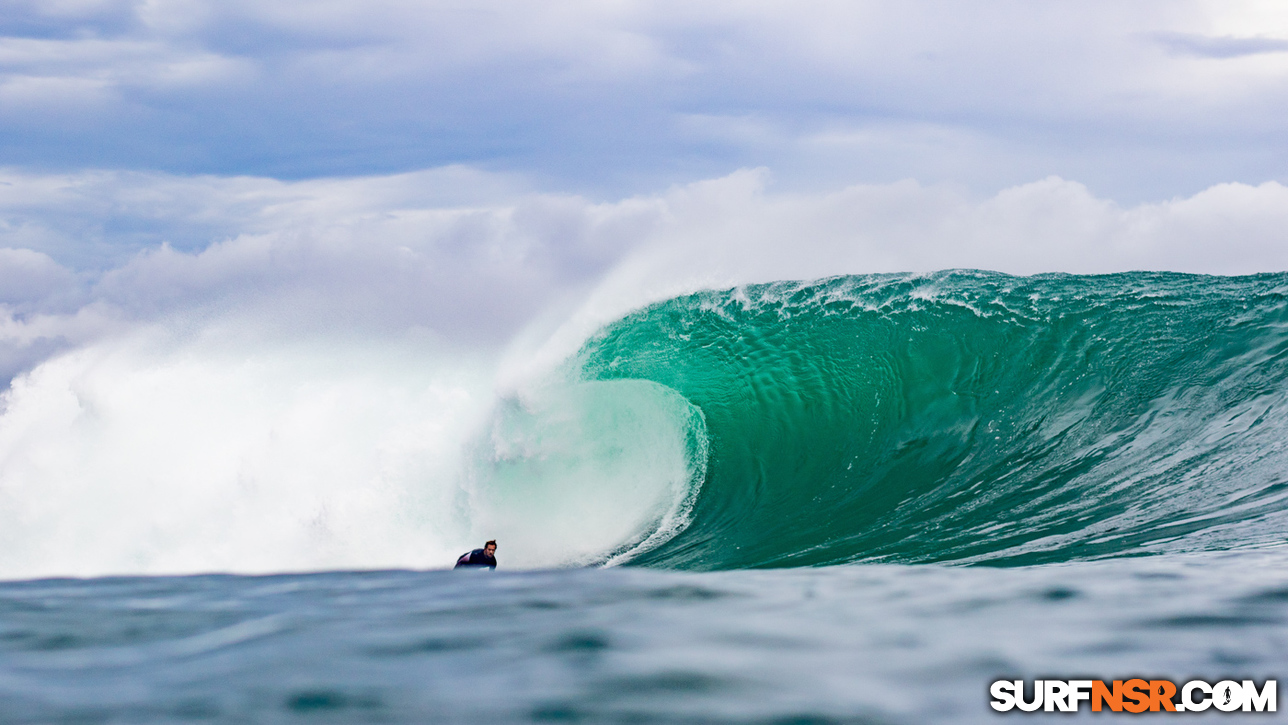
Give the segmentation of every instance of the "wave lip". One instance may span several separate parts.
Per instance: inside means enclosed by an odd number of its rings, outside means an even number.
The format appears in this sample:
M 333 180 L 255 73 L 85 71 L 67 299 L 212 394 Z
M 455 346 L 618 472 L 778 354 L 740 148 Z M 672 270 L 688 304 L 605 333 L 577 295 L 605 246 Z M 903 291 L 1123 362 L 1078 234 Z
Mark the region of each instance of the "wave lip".
M 1288 430 L 1280 413 L 1288 402 L 1288 274 L 1227 278 L 1158 273 L 1020 278 L 986 272 L 953 271 L 927 275 L 873 275 L 755 285 L 689 295 L 644 308 L 603 329 L 588 341 L 571 365 L 583 382 L 651 381 L 672 390 L 701 411 L 708 440 L 708 462 L 689 526 L 660 545 L 631 558 L 637 564 L 698 569 L 814 565 L 862 561 L 1024 564 L 1178 550 L 1242 547 L 1281 541 L 1288 522 Z

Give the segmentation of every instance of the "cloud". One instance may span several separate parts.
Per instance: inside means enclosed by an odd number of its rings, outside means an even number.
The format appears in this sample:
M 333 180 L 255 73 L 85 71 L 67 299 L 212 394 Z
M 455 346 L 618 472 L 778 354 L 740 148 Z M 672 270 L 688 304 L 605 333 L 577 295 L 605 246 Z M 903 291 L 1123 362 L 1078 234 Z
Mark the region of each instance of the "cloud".
M 1288 217 L 1288 188 L 1272 181 L 1258 186 L 1231 184 L 1217 185 L 1191 197 L 1125 207 L 1092 194 L 1083 184 L 1054 177 L 1009 188 L 980 201 L 952 187 L 906 181 L 887 185 L 858 185 L 817 195 L 770 192 L 767 171 L 747 171 L 725 178 L 683 187 L 664 195 L 669 223 L 655 235 L 657 244 L 640 246 L 638 254 L 665 260 L 673 269 L 658 278 L 679 278 L 686 267 L 708 273 L 724 270 L 730 283 L 788 278 L 809 278 L 845 273 L 981 268 L 1020 274 L 1063 272 L 1092 274 L 1145 269 L 1218 274 L 1241 274 L 1288 269 L 1288 236 L 1281 225 Z
M 163 242 L 180 251 L 199 251 L 218 240 L 287 229 L 296 230 L 374 217 L 404 209 L 459 208 L 505 204 L 530 188 L 523 179 L 510 175 L 486 173 L 464 167 L 444 168 L 391 176 L 285 182 L 263 177 L 178 176 L 148 172 L 86 171 L 64 174 L 30 173 L 12 169 L 0 170 L 0 245 L 38 250 L 74 268 L 101 270 L 117 266 L 142 251 L 157 249 Z
M 73 273 L 55 262 L 47 255 L 27 249 L 0 248 L 0 304 L 19 305 L 47 305 L 49 298 L 76 288 L 79 281 Z
M 1052 174 L 1080 180 L 1124 203 L 1193 192 L 1219 182 L 1282 180 L 1285 66 L 1271 45 L 1247 31 L 1258 24 L 1276 38 L 1272 14 L 1250 3 L 1164 2 L 1059 5 L 1000 1 L 959 6 L 934 3 L 735 3 L 552 2 L 535 5 L 493 2 L 222 2 L 155 0 L 149 2 L 15 3 L 0 27 L 0 146 L 11 163 L 47 169 L 96 167 L 290 178 L 383 174 L 457 163 L 528 174 L 554 187 L 610 198 L 760 165 L 775 167 L 781 184 L 799 187 L 918 178 L 927 183 L 957 182 L 984 193 Z
M 1179 54 L 1221 59 L 1268 53 L 1288 52 L 1288 39 L 1260 37 L 1215 37 L 1177 33 L 1172 34 L 1160 34 L 1156 37 L 1159 42 L 1171 51 Z

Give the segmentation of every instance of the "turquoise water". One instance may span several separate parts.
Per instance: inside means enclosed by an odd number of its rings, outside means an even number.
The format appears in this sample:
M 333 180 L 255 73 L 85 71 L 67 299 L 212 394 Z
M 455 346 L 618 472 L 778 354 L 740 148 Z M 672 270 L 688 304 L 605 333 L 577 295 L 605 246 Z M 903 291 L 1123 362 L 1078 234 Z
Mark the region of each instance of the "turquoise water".
M 561 526 L 535 536 L 558 541 L 619 510 L 642 522 L 633 535 L 588 559 L 608 567 L 509 572 L 503 544 L 497 573 L 434 571 L 338 572 L 260 577 L 208 576 L 0 581 L 0 723 L 340 722 L 443 723 L 944 723 L 996 721 L 986 693 L 995 678 L 1264 680 L 1284 675 L 1288 644 L 1288 274 L 1229 278 L 1147 273 L 1019 278 L 976 271 L 847 277 L 701 292 L 643 308 L 595 333 L 531 400 L 503 399 L 474 450 L 471 484 L 479 500 Z M 1241 716 L 1275 722 L 1281 713 Z M 562 518 L 536 517 L 553 506 Z M 1185 719 L 1221 720 L 1210 712 Z
M 813 283 L 786 282 L 691 295 L 644 308 L 598 333 L 572 364 L 584 380 L 651 380 L 678 392 L 702 412 L 709 452 L 691 525 L 668 543 L 635 559 L 637 564 L 684 569 L 807 566 L 861 562 L 942 562 L 1017 565 L 1165 552 L 1235 548 L 1284 541 L 1288 530 L 1288 423 L 1288 275 L 1235 278 L 1139 273 L 1097 277 L 1053 276 L 1022 278 L 979 272 L 947 272 L 929 276 L 840 277 Z

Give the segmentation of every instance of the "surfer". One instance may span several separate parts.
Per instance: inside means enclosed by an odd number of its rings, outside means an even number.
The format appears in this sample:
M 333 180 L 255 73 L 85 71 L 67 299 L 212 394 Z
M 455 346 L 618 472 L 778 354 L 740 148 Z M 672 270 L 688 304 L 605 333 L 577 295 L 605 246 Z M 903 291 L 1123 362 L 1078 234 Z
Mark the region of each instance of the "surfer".
M 474 550 L 462 555 L 457 561 L 454 568 L 479 568 L 486 567 L 492 570 L 496 570 L 497 562 L 495 556 L 497 545 L 496 540 L 488 540 L 483 548 Z

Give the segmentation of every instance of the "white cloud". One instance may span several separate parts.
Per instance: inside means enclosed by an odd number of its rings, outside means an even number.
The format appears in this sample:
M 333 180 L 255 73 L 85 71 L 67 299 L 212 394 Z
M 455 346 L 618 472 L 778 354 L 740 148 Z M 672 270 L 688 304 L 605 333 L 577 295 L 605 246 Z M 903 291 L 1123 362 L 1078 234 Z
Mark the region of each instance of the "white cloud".
M 68 77 L 47 77 L 10 75 L 0 79 L 0 101 L 10 113 L 18 109 L 62 110 L 71 109 L 82 112 L 94 107 L 104 107 L 115 99 L 111 84 L 101 79 Z
M 1032 3 L 999 0 L 981 3 L 653 3 L 349 2 L 152 0 L 132 3 L 27 4 L 25 14 L 57 32 L 0 38 L 0 89 L 14 142 L 42 143 L 43 159 L 108 158 L 108 165 L 182 169 L 267 168 L 293 176 L 413 168 L 456 160 L 558 177 L 566 188 L 602 188 L 605 178 L 636 175 L 654 184 L 767 164 L 797 188 L 915 177 L 929 183 L 960 182 L 984 193 L 1050 173 L 1080 180 L 1124 202 L 1197 190 L 1223 181 L 1281 180 L 1281 119 L 1288 110 L 1288 53 L 1275 52 L 1288 38 L 1278 6 L 1252 2 Z M 46 126 L 63 130 L 56 139 L 40 132 Z
M 1206 30 L 1213 36 L 1275 36 L 1288 39 L 1288 13 L 1285 13 L 1283 5 L 1275 0 L 1205 0 L 1199 4 L 1207 23 Z
M 73 273 L 55 262 L 47 255 L 27 249 L 0 248 L 0 304 L 43 303 L 48 297 L 78 287 L 78 280 Z
M 142 88 L 157 92 L 209 86 L 236 81 L 247 82 L 255 78 L 255 63 L 249 59 L 233 57 L 154 40 L 82 38 L 70 39 L 11 38 L 0 38 L 0 95 L 10 106 L 5 113 L 16 113 L 12 106 L 33 107 L 65 106 L 76 110 L 121 101 L 121 89 Z

